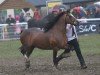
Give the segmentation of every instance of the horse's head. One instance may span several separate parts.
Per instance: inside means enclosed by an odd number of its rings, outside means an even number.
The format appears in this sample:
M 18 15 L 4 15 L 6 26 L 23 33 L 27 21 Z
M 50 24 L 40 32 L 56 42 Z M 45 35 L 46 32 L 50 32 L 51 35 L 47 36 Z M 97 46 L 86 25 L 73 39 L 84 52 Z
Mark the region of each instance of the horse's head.
M 67 23 L 66 21 L 67 24 L 75 25 L 75 26 L 79 24 L 79 21 L 71 14 L 70 10 L 67 10 L 66 13 L 66 19 Z

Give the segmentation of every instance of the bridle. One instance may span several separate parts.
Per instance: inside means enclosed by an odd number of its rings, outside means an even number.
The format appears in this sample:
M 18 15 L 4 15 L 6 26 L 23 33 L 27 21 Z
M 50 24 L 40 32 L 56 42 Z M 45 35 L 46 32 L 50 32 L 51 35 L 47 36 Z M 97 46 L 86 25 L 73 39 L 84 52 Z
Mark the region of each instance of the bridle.
M 71 19 L 73 24 L 74 26 L 75 24 L 75 26 L 79 24 L 79 21 L 70 13 L 66 13 L 66 17 L 67 16 L 70 18 L 68 19 L 72 18 L 74 19 Z

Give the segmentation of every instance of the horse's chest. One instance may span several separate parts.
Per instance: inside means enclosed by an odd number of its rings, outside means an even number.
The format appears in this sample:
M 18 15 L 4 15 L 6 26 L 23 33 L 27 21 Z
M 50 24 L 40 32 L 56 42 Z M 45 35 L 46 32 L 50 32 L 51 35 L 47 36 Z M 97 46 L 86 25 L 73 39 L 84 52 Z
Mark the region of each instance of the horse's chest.
M 65 47 L 67 43 L 67 42 L 66 38 L 61 36 L 53 35 L 52 37 L 51 35 L 49 42 L 50 40 L 50 46 L 53 47 L 65 48 Z

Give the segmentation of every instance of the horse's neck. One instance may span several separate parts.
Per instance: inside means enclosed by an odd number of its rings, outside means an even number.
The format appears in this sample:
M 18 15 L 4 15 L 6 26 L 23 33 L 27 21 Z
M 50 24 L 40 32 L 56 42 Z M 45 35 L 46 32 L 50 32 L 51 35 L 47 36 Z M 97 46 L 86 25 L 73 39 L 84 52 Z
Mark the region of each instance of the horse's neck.
M 53 28 L 53 31 L 57 31 L 62 33 L 63 34 L 64 34 L 66 33 L 66 29 L 65 22 L 63 18 L 60 18 L 59 20 Z

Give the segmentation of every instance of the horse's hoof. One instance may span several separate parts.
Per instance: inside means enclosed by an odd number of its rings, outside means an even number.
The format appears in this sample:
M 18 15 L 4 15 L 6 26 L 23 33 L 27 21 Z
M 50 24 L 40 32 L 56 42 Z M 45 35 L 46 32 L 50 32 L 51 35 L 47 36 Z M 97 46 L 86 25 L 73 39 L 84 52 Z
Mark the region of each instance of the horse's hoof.
M 25 71 L 30 71 L 30 68 L 25 68 L 24 72 Z
M 30 61 L 29 61 L 25 63 L 25 65 L 26 69 L 30 68 Z
M 26 65 L 26 69 L 29 69 L 30 67 L 30 65 Z
M 54 62 L 53 60 L 54 64 L 54 66 L 57 70 L 58 68 L 58 62 L 59 62 L 57 58 Z
M 58 63 L 54 63 L 54 66 L 57 70 L 58 68 Z
M 29 68 L 25 68 L 25 71 L 29 70 Z
M 86 65 L 82 65 L 81 68 L 82 69 L 86 69 L 88 67 Z
M 57 64 L 53 65 L 55 66 L 56 69 L 58 65 Z

